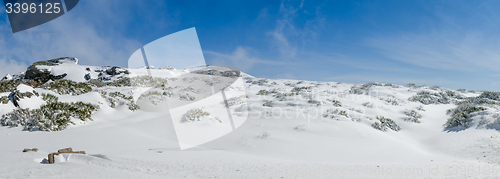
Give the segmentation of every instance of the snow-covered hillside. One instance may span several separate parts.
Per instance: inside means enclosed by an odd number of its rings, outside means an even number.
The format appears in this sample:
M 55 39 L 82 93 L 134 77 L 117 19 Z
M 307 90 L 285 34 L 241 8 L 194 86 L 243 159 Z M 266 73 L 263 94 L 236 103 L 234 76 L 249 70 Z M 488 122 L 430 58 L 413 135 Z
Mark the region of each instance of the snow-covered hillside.
M 196 178 L 425 178 L 497 178 L 500 174 L 500 93 L 446 89 L 438 86 L 401 85 L 378 83 L 356 84 L 256 78 L 244 73 L 216 67 L 199 67 L 188 69 L 175 69 L 171 67 L 129 69 L 117 67 L 80 66 L 77 58 L 61 58 L 34 63 L 25 72 L 5 76 L 0 83 L 0 131 L 2 162 L 0 166 L 0 178 Z M 46 164 L 47 154 L 66 147 L 86 151 L 87 155 L 77 154 L 59 155 L 55 164 Z M 38 152 L 21 152 L 25 148 L 39 148 Z

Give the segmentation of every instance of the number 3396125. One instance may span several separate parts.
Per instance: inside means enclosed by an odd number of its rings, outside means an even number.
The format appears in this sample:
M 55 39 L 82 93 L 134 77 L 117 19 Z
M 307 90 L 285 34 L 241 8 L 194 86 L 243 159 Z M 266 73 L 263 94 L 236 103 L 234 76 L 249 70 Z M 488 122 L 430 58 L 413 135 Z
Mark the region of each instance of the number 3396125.
M 9 13 L 55 13 L 59 13 L 63 12 L 60 3 L 43 3 L 37 4 L 33 3 L 29 4 L 27 3 L 17 3 L 11 4 L 13 3 L 7 3 L 6 6 L 6 12 Z

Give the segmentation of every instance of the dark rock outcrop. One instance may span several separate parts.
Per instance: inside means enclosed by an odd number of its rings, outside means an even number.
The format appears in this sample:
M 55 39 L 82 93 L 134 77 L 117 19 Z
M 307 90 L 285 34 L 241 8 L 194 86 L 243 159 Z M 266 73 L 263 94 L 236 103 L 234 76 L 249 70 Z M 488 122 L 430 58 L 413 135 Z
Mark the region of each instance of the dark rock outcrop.
M 73 57 L 62 57 L 64 58 L 50 59 L 52 60 L 42 61 L 36 62 L 31 65 L 28 67 L 24 77 L 25 79 L 32 80 L 40 81 L 44 83 L 50 80 L 54 81 L 59 79 L 63 79 L 63 78 L 68 75 L 66 73 L 59 75 L 53 75 L 50 70 L 44 69 L 40 69 L 36 67 L 39 66 L 56 66 L 63 63 L 63 61 L 68 62 L 72 62 L 78 64 L 78 59 L 77 59 Z

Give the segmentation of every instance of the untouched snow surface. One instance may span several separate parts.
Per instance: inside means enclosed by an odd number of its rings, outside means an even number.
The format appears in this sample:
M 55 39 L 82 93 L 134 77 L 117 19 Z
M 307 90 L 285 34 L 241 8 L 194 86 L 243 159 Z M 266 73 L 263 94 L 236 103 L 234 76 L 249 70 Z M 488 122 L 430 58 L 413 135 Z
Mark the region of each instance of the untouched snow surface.
M 446 110 L 457 107 L 454 103 L 425 105 L 407 99 L 421 91 L 439 92 L 447 89 L 428 87 L 415 88 L 396 85 L 372 86 L 365 95 L 348 92 L 357 85 L 332 82 L 319 82 L 277 79 L 260 79 L 244 74 L 240 81 L 245 89 L 234 90 L 245 93 L 236 93 L 228 98 L 242 96 L 248 102 L 246 107 L 237 101 L 231 111 L 237 117 L 240 109 L 247 112 L 247 120 L 235 119 L 237 128 L 230 133 L 196 147 L 182 150 L 175 132 L 191 125 L 215 125 L 212 117 L 227 114 L 214 111 L 200 122 L 184 123 L 180 122 L 182 108 L 163 112 L 131 111 L 124 106 L 110 108 L 97 91 L 77 96 L 61 95 L 42 89 L 34 89 L 41 93 L 48 93 L 59 96 L 60 101 L 80 101 L 101 104 L 101 109 L 93 115 L 93 121 L 82 122 L 58 132 L 26 132 L 21 128 L 0 127 L 1 153 L 0 178 L 498 178 L 500 174 L 500 134 L 497 129 L 483 129 L 479 123 L 473 123 L 468 129 L 445 129 L 444 125 L 450 116 L 446 114 Z M 377 115 L 392 119 L 402 129 L 397 132 L 390 129 L 384 132 L 373 128 Z M 47 164 L 47 154 L 66 147 L 86 151 L 88 155 L 74 154 L 57 155 L 55 164 Z M 187 71 L 152 69 L 150 73 L 166 77 L 178 77 Z M 216 95 L 198 101 L 192 105 L 221 105 L 221 100 Z M 407 121 L 404 111 L 415 110 L 421 115 L 420 123 Z M 128 94 L 133 90 L 117 87 L 107 87 L 101 89 L 109 92 L 118 91 Z M 132 77 L 147 74 L 146 69 L 130 69 Z M 499 110 L 491 108 L 482 118 L 492 118 Z M 0 105 L 2 114 L 14 109 L 8 104 Z M 25 148 L 39 148 L 38 152 L 21 152 Z M 479 96 L 474 92 L 459 92 L 464 96 Z M 228 126 L 221 124 L 220 131 L 231 130 Z M 257 95 L 261 90 L 274 91 L 264 95 Z M 81 80 L 79 76 L 69 76 L 73 79 Z M 173 121 L 166 117 L 172 115 Z M 211 111 L 210 106 L 205 109 Z

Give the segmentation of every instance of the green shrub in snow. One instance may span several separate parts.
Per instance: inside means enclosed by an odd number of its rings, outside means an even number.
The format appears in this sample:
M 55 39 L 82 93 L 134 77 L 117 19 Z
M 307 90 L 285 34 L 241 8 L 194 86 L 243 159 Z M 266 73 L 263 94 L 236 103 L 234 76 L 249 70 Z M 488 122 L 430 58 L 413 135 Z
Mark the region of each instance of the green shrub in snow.
M 273 105 L 273 101 L 271 100 L 263 100 L 264 104 L 263 102 L 263 106 L 270 107 L 274 106 Z
M 359 86 L 353 86 L 349 91 L 349 93 L 354 94 L 368 94 L 368 93 L 373 86 L 383 86 L 383 84 L 374 82 L 370 82 L 370 83 L 363 84 Z
M 24 80 L 10 80 L 0 81 L 0 93 L 7 92 L 11 92 L 20 84 L 26 84 L 24 85 L 30 86 L 34 88 L 40 87 L 43 83 L 39 81 L 33 80 L 26 80 L 22 79 Z
M 33 131 L 33 130 L 46 131 L 58 131 L 66 129 L 70 124 L 74 124 L 70 119 L 78 119 L 82 121 L 92 120 L 91 115 L 100 108 L 99 106 L 88 103 L 78 102 L 73 102 L 69 103 L 59 102 L 57 97 L 49 94 L 42 94 L 42 99 L 46 100 L 46 104 L 41 106 L 40 109 L 18 109 L 3 115 L 0 119 L 0 123 L 4 126 L 11 126 L 13 127 L 24 126 L 24 130 Z
M 333 99 L 328 99 L 326 100 L 332 102 L 333 105 L 337 107 L 341 107 L 342 105 L 340 101 Z
M 295 87 L 290 91 L 292 92 L 299 93 L 297 92 L 305 91 L 309 91 L 314 87 L 312 86 L 309 86 L 305 87 Z
M 368 102 L 364 102 L 366 103 L 362 103 L 362 105 L 368 108 L 373 108 L 373 105 L 375 104 Z
M 68 95 L 66 94 L 75 95 L 79 95 L 87 93 L 91 91 L 93 91 L 92 90 L 91 86 L 87 83 L 79 82 L 75 82 L 70 80 L 64 79 L 60 79 L 62 80 L 58 80 L 48 83 L 44 84 L 42 87 L 45 89 L 50 90 L 62 95 Z
M 337 116 L 343 116 L 347 118 L 349 118 L 349 117 L 346 111 L 342 110 L 334 109 L 336 110 L 332 109 L 328 109 L 323 115 L 323 117 L 328 118 L 334 119 Z
M 410 83 L 404 86 L 415 89 L 423 87 L 425 85 L 417 85 L 413 83 Z
M 131 81 L 131 79 L 127 77 L 126 77 L 113 81 L 104 83 L 108 86 L 121 87 L 123 87 L 132 86 Z
M 436 93 L 431 93 L 426 91 L 422 91 L 417 93 L 418 94 L 413 96 L 408 99 L 409 101 L 420 102 L 425 105 L 432 104 L 448 104 L 452 101 L 458 99 L 462 99 L 464 98 L 460 95 L 452 91 L 448 91 Z
M 277 93 L 278 92 L 274 89 L 268 91 L 268 90 L 263 89 L 259 91 L 256 95 L 265 95 Z
M 286 101 L 286 98 L 289 96 L 294 96 L 299 94 L 297 93 L 277 93 L 273 95 L 274 97 L 280 101 Z
M 101 94 L 103 98 L 105 98 L 108 102 L 108 103 L 111 108 L 115 108 L 118 105 L 127 105 L 130 111 L 135 111 L 139 109 L 139 106 L 136 104 L 135 103 L 132 96 L 128 96 L 122 93 L 118 92 L 114 92 L 108 93 L 104 91 L 100 91 Z
M 400 131 L 401 129 L 397 123 L 396 123 L 392 120 L 388 118 L 386 118 L 382 116 L 378 116 L 375 118 L 379 121 L 377 121 L 371 126 L 375 128 L 375 129 L 383 131 L 387 131 L 387 129 L 390 129 L 394 131 Z
M 206 112 L 203 109 L 195 108 L 187 111 L 182 117 L 181 122 L 191 122 L 200 121 L 202 117 L 210 115 L 210 113 Z
M 487 91 L 483 92 L 480 96 L 479 94 L 478 98 L 484 98 L 494 100 L 498 100 L 496 101 L 500 100 L 500 92 L 494 92 Z
M 417 123 L 420 123 L 419 118 L 420 120 L 421 116 L 417 111 L 413 110 L 406 110 L 405 112 L 404 110 L 404 114 L 407 116 L 403 119 L 406 121 Z
M 233 97 L 226 100 L 227 105 L 228 107 L 240 104 L 243 104 L 244 102 L 242 98 L 245 98 L 242 96 L 238 97 Z M 224 102 L 221 103 L 225 104 Z
M 457 127 L 461 127 L 468 128 L 472 120 L 473 113 L 486 110 L 485 108 L 472 104 L 463 103 L 456 107 L 457 108 L 447 110 L 446 114 L 451 116 L 447 121 L 445 125 L 447 129 L 448 128 Z

